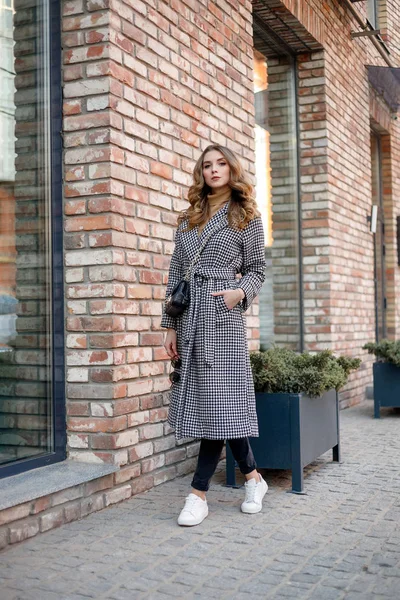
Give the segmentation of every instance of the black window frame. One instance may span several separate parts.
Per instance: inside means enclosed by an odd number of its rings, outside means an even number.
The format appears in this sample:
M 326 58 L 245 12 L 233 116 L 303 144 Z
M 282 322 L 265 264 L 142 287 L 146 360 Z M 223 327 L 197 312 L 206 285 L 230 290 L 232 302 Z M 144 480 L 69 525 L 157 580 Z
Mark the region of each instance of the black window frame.
M 294 109 L 295 113 L 296 147 L 296 161 L 295 165 L 296 173 L 296 197 L 297 219 L 297 236 L 298 242 L 297 246 L 298 256 L 298 282 L 299 288 L 298 292 L 299 310 L 299 353 L 304 352 L 305 348 L 305 317 L 304 294 L 303 240 L 303 231 L 301 197 L 300 168 L 301 159 L 300 138 L 299 90 L 298 62 L 296 53 L 265 23 L 253 13 L 253 17 L 259 25 L 257 33 L 253 35 L 253 46 L 267 58 L 264 47 L 257 45 L 256 39 L 270 46 L 274 49 L 274 56 L 284 56 L 290 59 L 293 81 Z
M 49 0 L 49 81 L 50 133 L 51 189 L 51 284 L 52 304 L 51 309 L 52 341 L 52 437 L 54 442 L 52 451 L 37 457 L 25 458 L 0 466 L 0 479 L 65 460 L 66 456 L 66 418 L 65 395 L 65 374 L 64 313 L 63 222 L 62 175 L 62 130 L 61 45 L 61 19 L 60 0 Z

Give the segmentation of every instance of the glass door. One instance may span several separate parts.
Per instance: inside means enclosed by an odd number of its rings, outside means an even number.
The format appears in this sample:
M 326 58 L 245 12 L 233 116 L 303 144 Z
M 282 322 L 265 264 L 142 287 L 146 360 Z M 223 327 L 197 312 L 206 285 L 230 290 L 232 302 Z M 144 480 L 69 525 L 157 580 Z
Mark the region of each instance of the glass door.
M 377 217 L 376 232 L 374 235 L 374 276 L 375 298 L 375 317 L 376 341 L 380 341 L 386 337 L 386 310 L 387 306 L 386 295 L 385 258 L 386 249 L 385 242 L 385 228 L 383 204 L 382 181 L 382 158 L 380 138 L 379 135 L 372 131 L 371 134 L 371 156 L 372 178 L 372 204 L 377 206 Z
M 260 294 L 260 349 L 265 349 L 274 344 L 284 346 L 298 351 L 302 349 L 302 334 L 299 231 L 297 141 L 296 97 L 294 60 L 290 55 L 261 52 L 255 48 L 254 53 L 255 132 L 256 175 L 256 200 L 263 219 L 266 243 L 267 278 Z

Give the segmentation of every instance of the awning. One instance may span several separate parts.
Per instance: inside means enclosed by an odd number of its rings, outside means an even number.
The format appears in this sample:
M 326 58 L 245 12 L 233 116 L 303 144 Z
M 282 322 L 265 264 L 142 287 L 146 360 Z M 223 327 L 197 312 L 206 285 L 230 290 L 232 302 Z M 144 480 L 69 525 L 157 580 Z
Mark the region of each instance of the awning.
M 400 68 L 396 68 L 387 66 L 367 66 L 369 82 L 379 95 L 381 95 L 393 112 L 398 112 L 400 105 Z

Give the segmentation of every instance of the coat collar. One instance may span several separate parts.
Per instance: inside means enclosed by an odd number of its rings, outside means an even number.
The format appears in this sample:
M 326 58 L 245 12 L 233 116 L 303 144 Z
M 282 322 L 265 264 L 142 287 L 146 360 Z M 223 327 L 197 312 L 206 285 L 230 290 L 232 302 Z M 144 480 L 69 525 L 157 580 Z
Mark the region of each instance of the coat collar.
M 215 227 L 220 228 L 219 225 L 225 226 L 227 223 L 227 217 L 229 202 L 228 202 L 222 206 L 209 220 L 199 235 L 198 227 L 197 225 L 195 229 L 198 240 L 200 242 L 202 241 L 207 233 Z
M 227 203 L 213 215 L 213 216 L 206 224 L 200 235 L 199 235 L 197 226 L 189 231 L 183 233 L 182 242 L 190 261 L 197 251 L 207 234 L 212 230 L 216 232 L 223 228 L 228 226 L 228 220 L 227 216 L 229 203 Z

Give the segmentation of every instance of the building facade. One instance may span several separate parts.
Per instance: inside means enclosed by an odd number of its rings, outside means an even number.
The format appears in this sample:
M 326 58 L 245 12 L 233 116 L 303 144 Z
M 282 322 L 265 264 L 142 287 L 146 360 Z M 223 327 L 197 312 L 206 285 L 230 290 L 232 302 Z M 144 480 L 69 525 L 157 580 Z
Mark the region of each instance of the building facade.
M 225 144 L 238 154 L 253 180 L 266 234 L 267 279 L 259 298 L 246 315 L 250 350 L 274 344 L 312 351 L 326 348 L 365 359 L 340 395 L 342 408 L 363 400 L 372 378 L 371 360 L 361 348 L 369 340 L 400 337 L 400 258 L 398 220 L 400 213 L 400 6 L 397 0 L 219 0 L 70 0 L 0 0 L 0 135 L 0 476 L 4 485 L 0 497 L 0 548 L 119 501 L 194 469 L 199 443 L 191 439 L 177 445 L 167 422 L 170 365 L 164 350 L 160 320 L 178 211 L 185 208 L 193 167 L 202 150 L 211 143 Z

